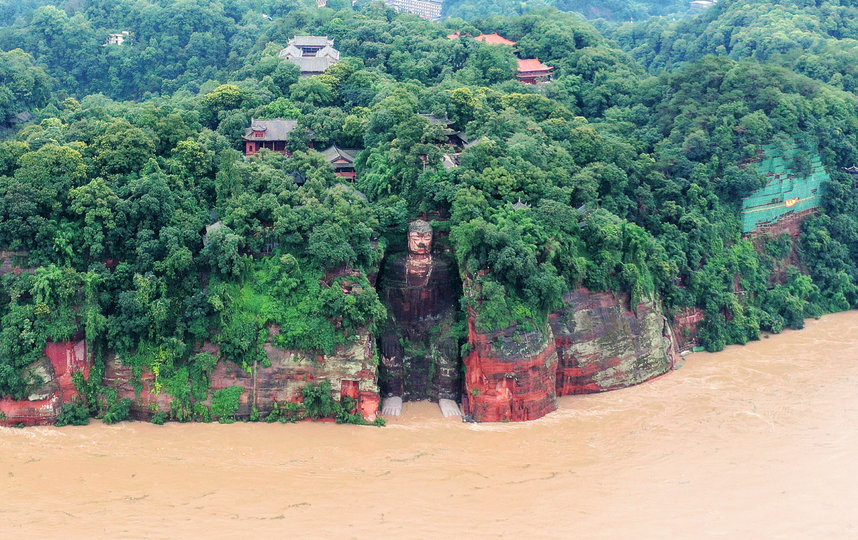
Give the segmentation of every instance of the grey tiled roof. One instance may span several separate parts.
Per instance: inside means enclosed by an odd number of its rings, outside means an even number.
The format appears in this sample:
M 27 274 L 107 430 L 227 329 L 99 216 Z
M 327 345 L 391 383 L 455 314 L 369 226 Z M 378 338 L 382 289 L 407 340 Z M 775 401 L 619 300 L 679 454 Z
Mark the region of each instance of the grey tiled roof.
M 329 45 L 333 45 L 333 41 L 326 36 L 295 36 L 287 43 L 290 45 L 294 45 L 298 47 L 305 46 L 318 46 L 323 47 Z
M 298 48 L 293 45 L 289 45 L 289 46 L 283 49 L 279 53 L 280 58 L 298 58 L 302 56 L 303 52 Z
M 291 132 L 296 128 L 298 120 L 293 119 L 251 119 L 251 126 L 245 130 L 244 139 L 252 141 L 287 141 Z M 260 130 L 264 131 L 264 135 L 260 137 L 253 136 L 253 131 L 258 131 Z
M 331 162 L 341 157 L 345 159 L 349 162 L 353 163 L 357 155 L 363 149 L 358 149 L 340 148 L 334 145 L 320 152 Z

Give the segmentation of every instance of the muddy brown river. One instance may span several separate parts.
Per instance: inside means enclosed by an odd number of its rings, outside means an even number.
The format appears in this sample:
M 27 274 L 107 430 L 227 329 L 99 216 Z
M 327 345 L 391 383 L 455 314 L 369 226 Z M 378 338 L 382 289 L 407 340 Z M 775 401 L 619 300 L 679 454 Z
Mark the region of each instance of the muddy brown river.
M 559 410 L 538 421 L 518 424 L 468 424 L 441 417 L 436 405 L 421 402 L 405 405 L 404 416 L 381 428 L 312 424 L 155 425 L 144 423 L 58 428 L 0 429 L 0 538 L 183 537 L 234 538 L 302 537 L 379 538 L 501 537 L 518 538 L 580 537 L 659 538 L 858 538 L 858 312 L 846 312 L 808 321 L 805 328 L 713 354 L 691 354 L 681 369 L 641 386 L 604 394 L 561 398 Z

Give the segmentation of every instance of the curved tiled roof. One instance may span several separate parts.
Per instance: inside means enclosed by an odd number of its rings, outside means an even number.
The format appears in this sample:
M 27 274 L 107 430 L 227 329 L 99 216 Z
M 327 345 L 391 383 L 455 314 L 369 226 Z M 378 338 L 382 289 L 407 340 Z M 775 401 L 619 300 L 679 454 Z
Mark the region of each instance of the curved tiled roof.
M 287 141 L 291 132 L 296 128 L 298 120 L 292 119 L 285 119 L 280 118 L 276 119 L 251 119 L 251 126 L 245 130 L 244 140 L 253 141 Z M 264 131 L 263 136 L 257 137 L 253 135 L 253 131 Z
M 496 33 L 491 34 L 482 34 L 474 38 L 475 40 L 482 41 L 488 44 L 495 45 L 515 45 L 516 42 L 505 38 Z
M 552 70 L 552 67 L 544 64 L 538 59 L 518 59 L 518 71 L 521 72 L 548 71 Z

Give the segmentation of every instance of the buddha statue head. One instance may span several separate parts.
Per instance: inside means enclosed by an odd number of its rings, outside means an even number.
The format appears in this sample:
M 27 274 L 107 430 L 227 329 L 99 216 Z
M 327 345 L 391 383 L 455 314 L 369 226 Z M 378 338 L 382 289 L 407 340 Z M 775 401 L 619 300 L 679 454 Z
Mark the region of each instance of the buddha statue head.
M 423 220 L 415 220 L 410 223 L 408 231 L 408 250 L 411 255 L 431 255 L 432 239 L 433 234 L 431 225 L 427 222 Z

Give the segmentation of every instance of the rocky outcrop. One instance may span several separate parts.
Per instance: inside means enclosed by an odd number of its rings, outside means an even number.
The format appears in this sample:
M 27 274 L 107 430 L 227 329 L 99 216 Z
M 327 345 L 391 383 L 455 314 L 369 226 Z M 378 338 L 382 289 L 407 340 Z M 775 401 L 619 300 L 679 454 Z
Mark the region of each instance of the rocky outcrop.
M 645 300 L 630 309 L 628 296 L 579 289 L 564 295 L 564 307 L 549 317 L 555 339 L 558 357 L 557 380 L 557 396 L 607 391 L 635 385 L 662 374 L 671 369 L 678 357 L 670 327 L 656 302 Z
M 19 274 L 23 272 L 33 271 L 32 269 L 27 267 L 26 262 L 29 257 L 29 252 L 24 250 L 8 251 L 0 250 L 0 275 L 11 273 Z
M 474 319 L 469 318 L 469 342 L 471 350 L 464 361 L 466 372 L 464 406 L 465 412 L 476 420 L 488 422 L 503 421 L 521 421 L 539 418 L 556 409 L 555 379 L 557 366 L 557 355 L 553 336 L 550 328 L 524 331 L 515 326 L 488 333 L 481 333 L 476 330 Z
M 130 399 L 132 403 L 130 411 L 130 417 L 139 420 L 146 420 L 151 418 L 155 412 L 170 412 L 173 399 L 169 393 L 162 391 L 157 391 L 156 378 L 150 369 L 141 370 L 139 377 L 135 377 L 134 368 L 125 364 L 119 356 L 111 353 L 107 357 L 103 382 L 103 386 L 116 390 L 118 399 Z
M 88 379 L 91 366 L 85 340 L 48 343 L 44 351 L 45 357 L 27 367 L 28 374 L 43 382 L 40 387 L 34 389 L 24 400 L 14 400 L 7 397 L 0 400 L 0 425 L 12 426 L 19 425 L 46 425 L 55 423 L 64 403 L 74 400 L 79 394 L 75 386 L 73 378 L 74 374 L 79 372 Z

